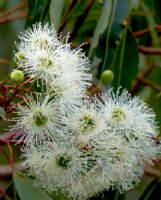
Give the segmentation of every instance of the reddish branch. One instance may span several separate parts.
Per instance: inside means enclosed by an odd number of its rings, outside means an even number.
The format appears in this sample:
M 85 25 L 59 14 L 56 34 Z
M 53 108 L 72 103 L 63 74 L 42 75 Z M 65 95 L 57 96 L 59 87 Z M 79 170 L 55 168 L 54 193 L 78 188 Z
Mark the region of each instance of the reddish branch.
M 131 14 L 131 15 L 136 16 L 146 16 L 146 13 L 143 11 L 133 11 Z M 152 13 L 151 11 L 150 16 L 155 16 L 156 15 L 153 11 Z
M 3 14 L 5 16 L 12 14 L 15 14 L 13 13 L 18 12 L 22 10 L 22 9 L 27 7 L 27 3 L 26 0 L 23 0 L 23 1 L 11 8 L 6 11 L 0 13 Z
M 2 179 L 7 178 L 8 178 L 12 176 L 12 170 L 10 166 L 11 165 L 0 165 L 0 178 L 4 178 Z
M 146 77 L 157 67 L 155 65 L 151 65 L 146 68 L 145 69 L 145 70 L 138 75 L 133 85 L 131 92 L 133 94 L 135 94 L 138 89 L 139 89 L 140 85 L 140 83 L 142 84 L 150 87 L 158 92 L 161 92 L 161 86 L 150 80 L 149 81 Z
M 3 64 L 8 64 L 6 65 L 10 64 L 10 61 L 9 61 L 5 59 L 1 59 L 0 57 L 0 63 Z
M 140 37 L 147 33 L 149 33 L 151 30 L 150 26 L 149 28 L 145 28 L 145 29 L 139 31 L 133 32 L 133 35 L 136 37 Z M 161 30 L 161 25 L 157 25 L 155 26 L 156 30 L 160 32 Z
M 149 80 L 139 77 L 137 77 L 137 81 L 138 80 L 143 84 L 149 86 L 158 92 L 161 92 L 161 86 Z
M 2 188 L 0 188 L 0 192 L 3 196 L 5 200 L 10 200 L 10 198 L 8 196 Z
M 148 47 L 141 45 L 138 46 L 139 52 L 140 52 L 147 55 L 147 54 L 152 55 L 161 55 L 161 48 Z
M 26 93 L 30 92 L 30 89 L 26 89 L 25 86 L 26 86 L 30 83 L 32 79 L 29 78 L 20 85 L 18 86 L 19 85 L 13 86 L 3 84 L 6 82 L 4 81 L 0 81 L 0 94 L 1 92 L 2 96 L 0 96 L 0 106 L 4 108 L 7 112 L 7 113 L 13 111 L 16 107 L 17 106 L 13 105 L 14 104 L 13 100 L 16 98 L 17 99 L 22 100 L 19 104 L 24 102 L 24 97 L 20 95 L 21 92 Z
M 4 24 L 11 21 L 19 19 L 25 19 L 27 16 L 27 2 L 28 1 L 24 0 L 23 1 L 12 8 L 6 11 L 0 11 L 0 24 Z M 21 10 L 23 9 L 24 11 Z
M 150 65 L 144 69 L 138 76 L 139 77 L 143 79 L 147 77 L 156 67 L 155 65 Z M 131 92 L 133 94 L 135 94 L 138 89 L 139 89 L 140 85 L 140 80 L 138 79 L 136 79 L 133 85 Z
M 80 28 L 84 22 L 90 11 L 94 3 L 94 0 L 89 0 L 88 3 L 88 4 L 82 15 L 80 15 L 77 19 L 75 24 L 73 30 L 70 35 L 70 39 L 68 40 L 72 41 L 76 36 L 80 29 Z

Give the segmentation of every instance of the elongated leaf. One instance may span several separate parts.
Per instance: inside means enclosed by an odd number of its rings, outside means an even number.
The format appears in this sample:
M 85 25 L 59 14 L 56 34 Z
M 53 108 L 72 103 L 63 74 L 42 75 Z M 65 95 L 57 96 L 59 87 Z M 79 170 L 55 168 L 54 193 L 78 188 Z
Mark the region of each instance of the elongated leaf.
M 131 7 L 130 1 L 128 0 L 113 0 L 113 7 L 111 16 L 107 33 L 106 44 L 106 48 L 104 60 L 102 70 L 103 71 L 108 68 L 110 67 L 113 62 L 114 56 L 118 45 L 121 40 L 123 31 L 125 28 L 124 22 L 126 25 L 126 18 L 128 17 Z
M 135 40 L 132 34 L 128 28 L 128 26 L 124 31 L 122 39 L 120 44 L 117 50 L 112 67 L 115 76 L 113 85 L 115 89 L 116 88 L 120 86 L 120 85 L 127 88 L 127 89 L 131 89 L 130 88 L 132 81 L 135 77 L 138 71 L 138 54 L 137 45 Z
M 157 19 L 161 24 L 161 1 L 159 0 L 153 0 L 153 3 L 156 14 Z
M 149 7 L 143 2 L 140 3 L 143 10 L 144 10 L 147 21 L 150 28 L 151 35 L 153 44 L 154 46 L 159 47 L 160 45 L 160 43 L 157 32 L 155 28 L 156 23 L 155 22 L 154 17 L 153 19 L 152 13 Z
M 140 197 L 139 200 L 148 200 L 151 195 L 156 188 L 158 186 L 159 182 L 158 178 L 157 178 L 153 180 L 148 186 Z
M 65 0 L 51 0 L 50 9 L 50 16 L 51 24 L 52 22 L 55 26 L 55 28 L 58 28 L 60 24 L 61 16 L 63 8 L 63 7 Z
M 18 174 L 15 170 L 13 176 L 15 186 L 19 196 L 21 200 L 52 200 L 49 195 L 40 189 L 36 187 L 33 185 L 33 181 L 29 178 L 26 176 Z
M 30 26 L 34 23 L 41 20 L 42 21 L 44 21 L 45 18 L 48 13 L 48 10 L 46 10 L 50 8 L 48 8 L 50 1 L 51 0 L 28 0 L 28 16 L 26 22 L 26 26 Z
M 101 34 L 105 31 L 108 25 L 109 20 L 112 8 L 112 1 L 110 0 L 105 0 L 102 10 L 102 12 L 98 22 L 96 28 L 94 32 L 94 36 L 93 37 L 91 46 L 89 51 L 89 55 L 87 56 L 91 57 L 94 52 L 94 51 L 97 46 L 98 45 Z
M 105 5 L 108 7 L 106 8 L 105 6 L 106 11 L 102 10 L 102 14 L 100 18 L 99 23 L 96 28 L 95 32 L 94 39 L 93 38 L 94 43 L 89 53 L 93 61 L 96 58 L 103 61 L 96 67 L 98 67 L 97 78 L 99 78 L 102 72 L 103 71 L 111 67 L 114 57 L 116 50 L 120 42 L 122 37 L 122 33 L 125 28 L 125 25 L 123 25 L 124 21 L 127 17 L 129 13 L 131 8 L 129 0 L 108 0 L 106 1 L 107 5 L 104 3 L 104 7 Z M 101 19 L 102 16 L 103 19 Z

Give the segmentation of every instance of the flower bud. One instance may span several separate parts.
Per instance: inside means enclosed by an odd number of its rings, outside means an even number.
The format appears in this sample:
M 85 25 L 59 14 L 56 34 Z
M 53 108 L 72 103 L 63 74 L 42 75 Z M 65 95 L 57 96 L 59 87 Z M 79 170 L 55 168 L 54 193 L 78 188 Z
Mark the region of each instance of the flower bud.
M 110 70 L 105 70 L 101 75 L 101 81 L 103 85 L 105 85 L 111 83 L 114 79 L 114 73 Z
M 2 107 L 0 107 L 0 119 L 5 119 L 6 113 L 5 109 Z
M 18 70 L 15 69 L 15 71 L 14 69 L 10 76 L 10 78 L 13 82 L 18 83 L 20 83 L 24 81 L 24 73 L 22 71 Z
M 20 62 L 25 59 L 25 56 L 23 52 L 20 51 L 16 53 L 14 57 L 14 62 L 16 63 Z

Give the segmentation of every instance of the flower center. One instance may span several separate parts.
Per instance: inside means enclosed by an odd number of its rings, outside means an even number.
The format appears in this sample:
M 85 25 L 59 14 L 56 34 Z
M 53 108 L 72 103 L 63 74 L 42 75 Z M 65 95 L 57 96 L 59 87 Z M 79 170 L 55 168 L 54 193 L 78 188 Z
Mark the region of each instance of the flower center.
M 39 66 L 43 68 L 48 69 L 52 67 L 53 63 L 54 62 L 50 59 L 48 58 L 40 58 L 39 61 L 40 62 Z
M 49 43 L 48 43 L 47 39 L 43 38 L 39 38 L 41 39 L 36 39 L 35 44 L 37 44 L 40 48 L 44 48 L 48 47 Z
M 114 146 L 111 150 L 113 151 L 113 158 L 112 162 L 117 162 L 122 160 L 124 156 L 124 151 L 121 149 L 119 149 L 115 147 Z
M 53 85 L 55 86 L 51 86 L 51 88 L 49 92 L 49 94 L 50 94 L 52 99 L 56 99 L 54 98 L 59 99 L 62 97 L 63 93 L 63 88 L 62 87 L 58 85 Z
M 112 120 L 115 122 L 119 122 L 126 118 L 126 116 L 122 109 L 118 107 L 119 108 L 115 108 L 112 113 L 111 116 L 112 116 Z
M 16 53 L 14 58 L 14 62 L 17 63 L 25 60 L 25 58 L 26 58 L 24 53 L 20 51 Z
M 80 119 L 82 129 L 82 133 L 84 133 L 93 129 L 94 129 L 95 125 L 95 122 L 93 118 L 89 115 L 85 115 L 82 119 Z
M 37 125 L 35 126 L 41 127 L 45 125 L 47 123 L 48 119 L 48 118 L 39 111 L 36 113 L 35 113 L 34 117 L 33 115 L 34 123 Z
M 72 160 L 71 156 L 65 154 L 63 155 L 59 155 L 56 160 L 58 166 L 62 167 L 63 169 L 67 169 L 70 165 L 71 160 Z

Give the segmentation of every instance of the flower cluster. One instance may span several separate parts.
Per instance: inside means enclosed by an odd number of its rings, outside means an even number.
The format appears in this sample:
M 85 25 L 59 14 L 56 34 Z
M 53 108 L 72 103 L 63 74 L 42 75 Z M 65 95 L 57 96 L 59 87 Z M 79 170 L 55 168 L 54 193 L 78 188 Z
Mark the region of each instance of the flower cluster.
M 101 192 L 110 188 L 117 189 L 121 192 L 127 191 L 139 183 L 141 177 L 147 164 L 153 164 L 152 160 L 158 159 L 160 147 L 157 141 L 158 129 L 155 120 L 155 115 L 151 109 L 138 97 L 132 98 L 128 92 L 120 87 L 115 94 L 113 89 L 109 89 L 98 97 L 93 97 L 89 98 L 86 94 L 87 87 L 90 85 L 91 79 L 89 62 L 80 48 L 73 50 L 67 42 L 63 43 L 60 37 L 58 37 L 54 27 L 47 24 L 43 25 L 39 23 L 20 34 L 17 46 L 18 51 L 15 55 L 15 61 L 18 67 L 33 81 L 37 81 L 37 84 L 42 88 L 42 92 L 26 96 L 26 106 L 18 106 L 17 116 L 14 120 L 18 123 L 12 128 L 18 132 L 16 136 L 18 143 L 23 141 L 26 148 L 23 148 L 23 155 L 25 158 L 25 166 L 29 175 L 33 176 L 37 185 L 49 192 L 60 191 L 72 199 L 87 199 Z

